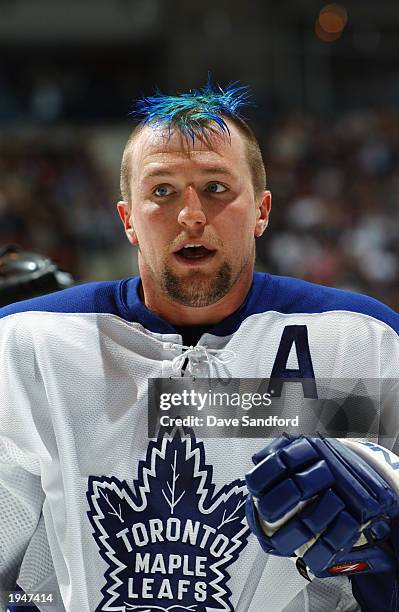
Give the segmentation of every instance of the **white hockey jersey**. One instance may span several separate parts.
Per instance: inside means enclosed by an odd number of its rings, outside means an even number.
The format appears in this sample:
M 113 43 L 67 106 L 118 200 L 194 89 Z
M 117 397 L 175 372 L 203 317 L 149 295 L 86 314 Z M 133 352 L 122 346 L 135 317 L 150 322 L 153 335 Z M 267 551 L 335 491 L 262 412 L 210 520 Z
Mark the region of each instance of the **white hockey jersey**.
M 198 377 L 271 378 L 271 374 L 288 377 L 395 379 L 399 371 L 399 317 L 385 305 L 367 297 L 315 285 L 294 279 L 255 273 L 251 290 L 238 310 L 200 337 L 201 351 L 186 350 L 174 328 L 144 307 L 139 296 L 140 278 L 87 284 L 3 308 L 0 312 L 1 387 L 0 392 L 0 591 L 12 589 L 16 580 L 26 591 L 53 592 L 59 595 L 53 606 L 38 608 L 56 612 L 167 612 L 273 612 L 357 610 L 347 578 L 316 580 L 310 585 L 299 575 L 292 561 L 266 555 L 246 526 L 244 507 L 245 487 L 244 474 L 252 467 L 251 456 L 268 442 L 257 439 L 201 439 L 194 431 L 190 437 L 160 435 L 151 441 L 147 435 L 147 379 L 181 375 L 182 352 L 189 361 L 189 372 Z M 386 444 L 392 446 L 398 430 L 396 413 L 390 415 L 392 431 Z M 229 351 L 230 359 L 217 359 L 225 351 Z

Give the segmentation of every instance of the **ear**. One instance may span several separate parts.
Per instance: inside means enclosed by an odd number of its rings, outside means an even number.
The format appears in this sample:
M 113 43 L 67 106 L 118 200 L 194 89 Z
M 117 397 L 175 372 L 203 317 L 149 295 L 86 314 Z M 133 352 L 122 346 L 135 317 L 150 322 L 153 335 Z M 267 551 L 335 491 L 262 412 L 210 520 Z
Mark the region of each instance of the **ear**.
M 128 203 L 124 201 L 119 201 L 117 204 L 117 209 L 125 230 L 126 235 L 129 241 L 133 245 L 138 244 L 137 236 L 133 226 L 131 209 Z
M 271 206 L 271 191 L 265 190 L 260 197 L 259 202 L 257 206 L 256 216 L 257 218 L 254 233 L 255 237 L 260 237 L 265 230 L 268 224 L 269 217 Z

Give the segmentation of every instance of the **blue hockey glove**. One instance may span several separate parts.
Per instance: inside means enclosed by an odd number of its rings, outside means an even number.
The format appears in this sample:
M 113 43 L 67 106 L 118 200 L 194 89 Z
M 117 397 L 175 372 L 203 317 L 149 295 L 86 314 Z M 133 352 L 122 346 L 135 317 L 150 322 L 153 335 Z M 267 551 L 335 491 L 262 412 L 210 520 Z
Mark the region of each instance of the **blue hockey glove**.
M 246 506 L 248 523 L 266 552 L 275 555 L 298 558 L 317 577 L 329 577 L 333 575 L 392 571 L 398 569 L 398 563 L 389 542 L 391 520 L 399 515 L 399 457 L 376 444 L 317 437 L 296 437 L 284 436 L 271 443 L 253 458 L 256 465 L 246 476 L 249 493 Z

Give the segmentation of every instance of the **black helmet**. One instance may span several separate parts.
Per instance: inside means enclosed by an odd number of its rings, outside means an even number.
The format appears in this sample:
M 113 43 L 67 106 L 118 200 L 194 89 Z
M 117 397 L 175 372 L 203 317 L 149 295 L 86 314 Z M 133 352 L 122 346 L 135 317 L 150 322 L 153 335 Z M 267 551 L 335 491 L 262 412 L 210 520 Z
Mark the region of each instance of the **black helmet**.
M 71 275 L 58 269 L 58 268 L 48 257 L 27 251 L 26 251 L 15 245 L 6 245 L 0 248 L 0 306 L 25 299 L 27 299 L 69 287 L 74 283 L 73 279 Z

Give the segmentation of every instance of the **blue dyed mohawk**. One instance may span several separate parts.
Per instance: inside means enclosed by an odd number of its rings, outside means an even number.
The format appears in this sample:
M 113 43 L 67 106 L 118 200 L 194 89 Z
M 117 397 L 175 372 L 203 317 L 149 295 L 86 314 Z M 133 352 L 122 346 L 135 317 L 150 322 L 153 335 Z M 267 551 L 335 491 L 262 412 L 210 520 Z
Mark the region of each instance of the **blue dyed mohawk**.
M 241 120 L 245 118 L 241 114 L 242 108 L 251 104 L 249 87 L 239 85 L 238 81 L 230 83 L 223 89 L 219 86 L 214 87 L 209 78 L 205 87 L 176 95 L 164 95 L 157 90 L 155 95 L 137 101 L 134 108 L 130 114 L 140 120 L 142 125 L 150 124 L 157 125 L 167 125 L 171 131 L 171 127 L 176 127 L 185 135 L 194 140 L 195 135 L 203 134 L 205 125 L 213 121 L 222 132 L 229 134 L 229 130 L 223 116 Z

